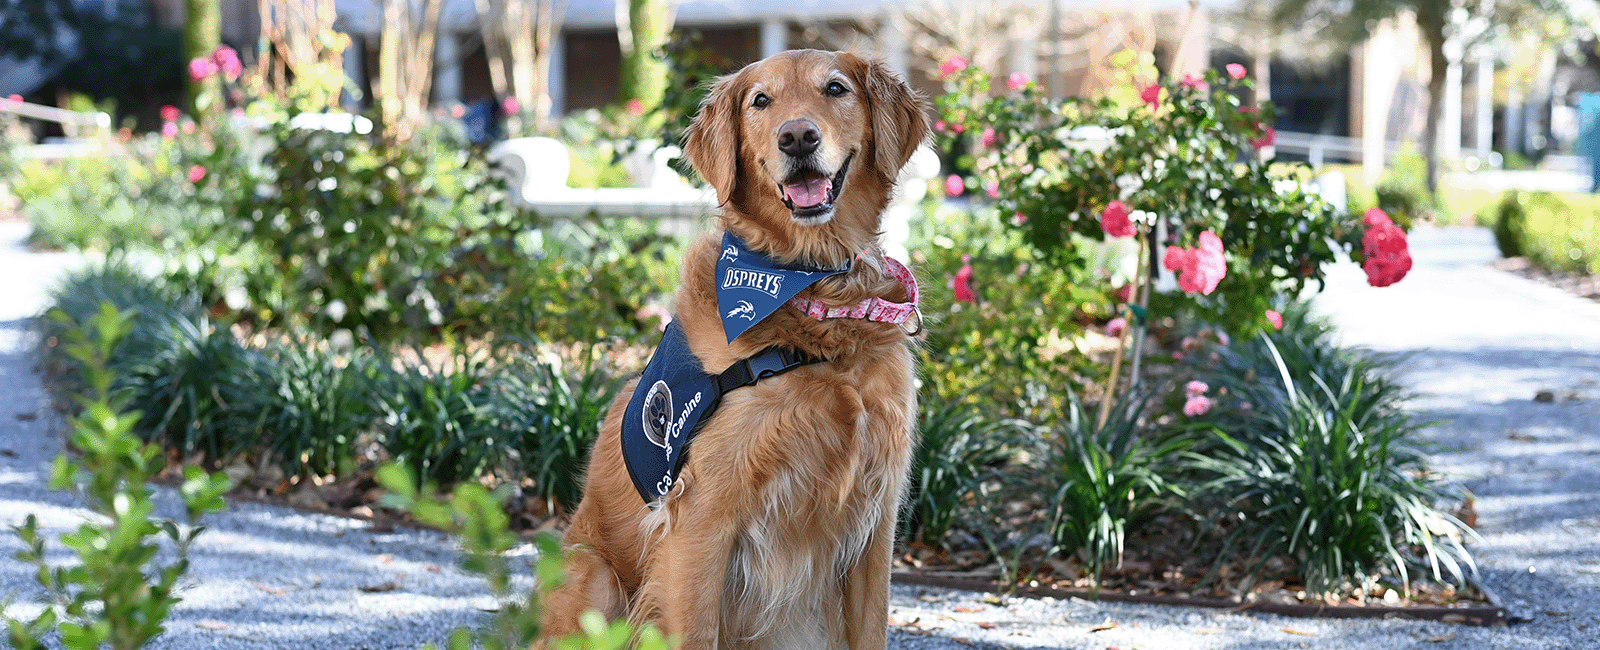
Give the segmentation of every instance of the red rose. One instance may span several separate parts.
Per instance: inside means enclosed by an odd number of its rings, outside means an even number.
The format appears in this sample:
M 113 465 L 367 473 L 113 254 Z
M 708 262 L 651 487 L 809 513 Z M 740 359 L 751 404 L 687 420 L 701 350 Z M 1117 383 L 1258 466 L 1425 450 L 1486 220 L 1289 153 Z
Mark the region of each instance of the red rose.
M 1136 234 L 1136 229 L 1130 218 L 1125 206 L 1119 201 L 1111 201 L 1102 213 L 1100 220 L 1102 228 L 1106 234 L 1112 237 L 1130 237 Z

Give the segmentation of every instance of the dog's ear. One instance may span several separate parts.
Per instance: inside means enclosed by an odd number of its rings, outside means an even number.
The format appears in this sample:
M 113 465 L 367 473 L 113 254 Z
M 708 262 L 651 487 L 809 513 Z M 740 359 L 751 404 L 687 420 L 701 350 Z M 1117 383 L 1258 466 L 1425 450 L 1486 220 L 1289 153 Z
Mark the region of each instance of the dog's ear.
M 685 156 L 702 178 L 714 188 L 721 204 L 731 200 L 738 174 L 739 136 L 738 118 L 743 94 L 737 73 L 718 78 L 704 99 L 694 120 L 685 133 L 683 147 Z
M 866 83 L 873 137 L 873 152 L 876 169 L 884 178 L 892 181 L 930 134 L 930 125 L 927 115 L 930 106 L 926 98 L 911 88 L 881 61 L 873 61 L 867 65 Z

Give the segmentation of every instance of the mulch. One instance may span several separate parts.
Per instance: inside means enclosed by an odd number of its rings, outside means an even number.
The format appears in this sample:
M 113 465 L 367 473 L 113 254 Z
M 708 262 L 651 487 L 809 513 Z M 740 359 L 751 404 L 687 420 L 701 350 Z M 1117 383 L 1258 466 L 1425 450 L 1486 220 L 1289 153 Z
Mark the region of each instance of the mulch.
M 1600 275 L 1587 275 L 1554 272 L 1542 269 L 1533 264 L 1527 258 L 1501 258 L 1492 263 L 1492 268 L 1561 289 L 1576 296 L 1600 302 Z

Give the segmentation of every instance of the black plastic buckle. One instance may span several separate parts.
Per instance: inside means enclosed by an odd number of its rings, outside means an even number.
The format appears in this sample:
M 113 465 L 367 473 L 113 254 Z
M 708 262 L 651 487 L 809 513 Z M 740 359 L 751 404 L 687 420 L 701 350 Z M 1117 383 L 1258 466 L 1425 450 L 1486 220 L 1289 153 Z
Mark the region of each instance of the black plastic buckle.
M 787 371 L 799 366 L 820 361 L 793 349 L 777 347 L 765 350 L 753 357 L 737 361 L 716 377 L 719 388 L 724 393 L 740 387 L 752 385 L 758 381 Z

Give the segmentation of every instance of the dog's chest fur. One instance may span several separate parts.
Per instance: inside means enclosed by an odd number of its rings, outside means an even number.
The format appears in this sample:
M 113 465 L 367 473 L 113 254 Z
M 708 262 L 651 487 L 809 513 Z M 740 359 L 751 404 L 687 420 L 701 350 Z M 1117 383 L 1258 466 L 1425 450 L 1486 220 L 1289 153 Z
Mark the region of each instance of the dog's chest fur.
M 744 514 L 726 572 L 724 639 L 763 639 L 766 647 L 841 647 L 836 612 L 844 597 L 842 577 L 856 566 L 876 531 L 892 530 L 914 443 L 914 354 L 896 325 L 843 319 L 818 322 L 791 309 L 782 309 L 730 346 L 720 340 L 720 323 L 714 310 L 680 311 L 697 357 L 712 371 L 770 344 L 786 344 L 829 359 L 731 392 L 691 447 L 682 493 L 670 497 L 660 516 L 670 520 L 680 508 L 720 508 Z M 685 263 L 685 293 L 708 289 L 690 278 L 702 277 L 695 262 Z M 706 300 L 686 300 L 680 294 L 680 304 L 716 304 Z M 652 526 L 672 525 L 658 517 Z
M 791 400 L 796 393 L 812 397 L 788 416 L 796 426 L 754 429 L 755 439 L 747 439 L 748 477 L 759 505 L 738 536 L 726 574 L 725 623 L 732 638 L 768 637 L 782 647 L 785 638 L 797 647 L 839 647 L 836 631 L 826 630 L 824 610 L 839 607 L 843 574 L 856 566 L 871 537 L 885 519 L 894 519 L 911 451 L 908 396 L 874 396 L 852 386 L 875 383 L 871 375 L 885 375 L 886 368 L 860 369 L 869 377 L 832 377 L 822 380 L 809 376 L 831 372 L 825 364 L 814 372 L 750 391 L 744 398 L 750 403 Z

